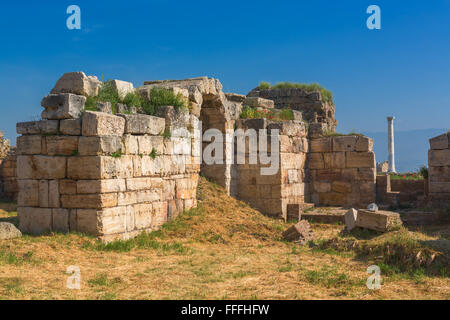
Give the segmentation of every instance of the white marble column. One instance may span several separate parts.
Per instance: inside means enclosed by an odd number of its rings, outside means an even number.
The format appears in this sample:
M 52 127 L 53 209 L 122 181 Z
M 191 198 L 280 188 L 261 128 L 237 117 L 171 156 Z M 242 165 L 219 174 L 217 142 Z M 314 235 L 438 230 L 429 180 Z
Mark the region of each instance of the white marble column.
M 387 118 L 388 122 L 388 157 L 389 167 L 388 172 L 396 172 L 395 163 L 395 157 L 394 136 L 394 121 L 395 117 L 389 117 Z

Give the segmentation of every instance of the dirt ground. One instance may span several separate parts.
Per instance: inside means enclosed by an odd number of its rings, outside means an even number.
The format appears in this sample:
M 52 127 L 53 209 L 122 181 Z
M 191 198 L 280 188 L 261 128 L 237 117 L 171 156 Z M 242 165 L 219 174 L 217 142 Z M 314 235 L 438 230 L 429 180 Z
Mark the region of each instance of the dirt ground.
M 53 234 L 37 237 L 26 235 L 18 239 L 0 241 L 0 299 L 450 299 L 449 265 L 450 229 L 448 225 L 411 229 L 402 228 L 388 234 L 379 234 L 363 230 L 349 235 L 342 233 L 343 225 L 311 224 L 317 239 L 305 246 L 282 241 L 281 233 L 292 224 L 265 217 L 242 202 L 226 196 L 220 187 L 201 178 L 199 189 L 200 208 L 184 213 L 161 230 L 148 235 L 142 235 L 133 240 L 102 244 L 92 237 L 76 234 Z M 381 290 L 369 290 L 366 285 L 368 266 L 378 264 L 381 270 Z M 71 265 L 80 269 L 81 289 L 67 289 L 67 269 Z M 18 222 L 13 206 L 2 204 L 0 212 L 0 221 Z M 418 256 L 434 257 L 420 263 Z

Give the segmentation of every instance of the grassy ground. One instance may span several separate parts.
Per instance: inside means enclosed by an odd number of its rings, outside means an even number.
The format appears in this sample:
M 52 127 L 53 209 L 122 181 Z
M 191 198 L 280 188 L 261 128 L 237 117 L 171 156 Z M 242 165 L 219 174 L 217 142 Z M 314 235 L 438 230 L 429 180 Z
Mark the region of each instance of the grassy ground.
M 290 225 L 266 217 L 241 202 L 226 196 L 220 187 L 201 179 L 199 189 L 200 207 L 185 213 L 159 231 L 130 240 L 103 245 L 91 237 L 75 234 L 65 235 L 55 234 L 39 237 L 25 236 L 16 240 L 0 241 L 0 299 L 7 299 L 446 299 L 450 298 L 448 270 L 445 258 L 449 255 L 450 226 L 431 227 L 425 230 L 401 230 L 385 235 L 364 231 L 342 234 L 343 226 L 312 224 L 317 240 L 305 247 L 281 241 L 281 233 Z M 382 288 L 373 292 L 366 287 L 367 267 L 375 263 L 382 269 Z M 78 266 L 81 271 L 81 290 L 70 290 L 66 288 L 68 266 Z M 438 255 L 430 266 L 407 262 L 409 255 L 420 251 L 428 258 L 433 254 Z M 10 207 L 0 211 L 0 221 L 18 222 Z

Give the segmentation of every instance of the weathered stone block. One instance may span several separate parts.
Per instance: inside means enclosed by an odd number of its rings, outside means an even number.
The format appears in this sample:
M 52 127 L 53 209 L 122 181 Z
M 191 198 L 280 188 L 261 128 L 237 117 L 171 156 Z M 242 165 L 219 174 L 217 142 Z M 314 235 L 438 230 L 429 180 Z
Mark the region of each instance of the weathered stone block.
M 102 212 L 94 209 L 76 209 L 76 221 L 77 231 L 83 233 L 94 235 L 100 235 L 101 220 L 100 215 L 101 217 Z
M 59 180 L 50 180 L 49 183 L 49 207 L 54 208 L 59 208 L 60 206 L 60 197 Z
M 74 208 L 89 209 L 99 209 L 104 208 L 113 207 L 117 206 L 118 202 L 117 193 L 110 193 L 108 194 L 92 194 L 70 195 L 61 195 L 61 201 L 62 207 L 67 208 L 71 208 L 76 209 Z
M 352 208 L 353 209 L 351 209 L 345 213 L 344 217 L 345 219 L 346 231 L 350 231 L 354 229 L 356 226 L 358 212 L 357 210 Z
M 34 174 L 34 178 L 39 179 L 62 179 L 66 177 L 66 157 L 58 157 L 42 156 L 38 155 L 32 157 L 33 164 L 35 169 Z
M 85 111 L 82 122 L 82 132 L 83 136 L 119 136 L 121 137 L 124 133 L 125 124 L 125 120 L 121 117 L 105 113 L 89 111 Z
M 49 206 L 49 187 L 48 180 L 40 180 L 39 183 L 39 207 L 44 208 L 48 208 Z
M 429 192 L 432 193 L 450 193 L 450 181 L 446 182 L 434 182 L 430 183 L 429 188 Z M 450 197 L 448 200 L 449 200 L 450 203 Z
M 94 179 L 92 180 L 101 179 L 123 178 L 133 177 L 133 160 L 132 156 L 127 156 L 123 155 L 119 158 L 104 156 L 94 156 L 72 157 L 68 158 L 68 178 L 77 180 Z
M 444 166 L 436 167 L 433 166 L 429 167 L 429 175 L 430 183 L 437 182 L 449 182 L 450 180 L 450 166 Z
M 274 101 L 257 97 L 247 97 L 245 100 L 244 104 L 249 106 L 252 107 L 256 107 L 272 109 L 274 108 Z
M 315 181 L 314 183 L 313 181 L 314 190 L 319 193 L 326 193 L 331 191 L 331 183 L 327 182 L 323 182 Z
M 125 154 L 129 154 L 134 155 L 139 154 L 138 137 L 139 136 L 137 136 L 126 134 L 123 138 L 123 144 L 124 148 L 123 150 Z
M 51 92 L 52 94 L 65 93 L 71 93 L 79 95 L 90 96 L 97 96 L 100 88 L 102 84 L 95 76 L 87 76 L 82 72 L 69 72 L 71 73 L 66 73 L 59 79 L 54 87 Z
M 446 149 L 442 150 L 429 150 L 428 155 L 428 162 L 430 167 L 433 166 L 450 166 L 450 149 Z
M 368 152 L 373 151 L 373 139 L 363 136 L 358 136 L 357 143 L 356 141 L 355 151 L 364 152 Z
M 330 152 L 332 151 L 332 147 L 331 138 L 321 138 L 319 139 L 311 139 L 310 142 L 310 152 L 318 152 L 322 153 L 326 152 Z
M 332 143 L 333 151 L 336 152 L 348 152 L 355 151 L 356 149 L 356 143 L 359 137 L 355 136 L 338 136 L 332 138 Z
M 74 136 L 49 136 L 45 138 L 46 140 L 46 151 L 48 155 L 53 156 L 62 156 L 60 155 L 66 156 L 77 155 L 78 151 L 78 137 Z
M 20 191 L 18 194 L 18 207 L 35 207 L 39 206 L 39 182 L 36 180 L 18 180 L 19 189 Z
M 376 168 L 375 155 L 373 152 L 347 152 L 346 155 L 346 167 L 349 168 Z
M 48 208 L 18 207 L 19 229 L 24 233 L 28 233 L 38 235 L 48 232 L 52 231 L 52 209 Z
M 67 209 L 52 209 L 52 211 L 53 231 L 58 232 L 65 233 L 69 232 L 69 210 Z
M 151 204 L 145 203 L 147 204 L 135 204 L 134 206 L 135 220 L 135 225 L 136 229 L 140 230 L 144 229 L 151 228 L 152 224 L 152 215 L 153 211 L 152 204 Z
M 126 186 L 125 179 L 104 179 L 102 180 L 78 180 L 76 183 L 76 189 L 78 194 L 90 194 L 107 193 L 122 192 L 126 191 Z
M 41 154 L 42 148 L 42 140 L 41 136 L 35 135 L 25 135 L 23 136 L 19 136 L 17 139 L 17 154 L 22 155 L 28 155 Z
M 325 168 L 328 169 L 342 169 L 346 167 L 346 165 L 345 152 L 334 152 L 332 153 L 324 153 L 323 155 Z
M 267 125 L 268 133 L 271 133 L 271 130 L 278 129 L 280 135 L 297 136 L 305 136 L 306 134 L 306 130 L 305 125 L 302 121 L 292 120 L 291 121 L 273 122 L 272 122 Z
M 449 134 L 445 133 L 441 135 L 433 138 L 429 140 L 430 144 L 430 149 L 436 150 L 449 149 L 449 140 L 448 135 Z
M 86 97 L 79 95 L 65 93 L 63 94 L 51 94 L 47 96 L 42 100 L 41 104 L 45 109 L 42 113 L 42 118 L 45 119 L 57 120 L 62 119 L 75 119 L 80 117 L 84 108 L 86 100 Z
M 143 114 L 119 114 L 126 122 L 125 127 L 125 133 L 134 134 L 145 134 L 158 135 L 164 132 L 165 128 L 165 119 Z
M 59 183 L 59 190 L 61 194 L 76 194 L 77 192 L 77 181 L 73 180 L 60 180 Z
M 351 193 L 352 191 L 352 184 L 349 182 L 337 181 L 333 181 L 332 185 L 332 189 L 334 192 L 343 193 Z
M 60 126 L 59 130 L 61 134 L 66 135 L 78 136 L 81 135 L 81 119 L 68 119 L 64 120 L 60 120 Z
M 110 136 L 88 137 L 83 136 L 79 138 L 78 150 L 78 154 L 81 156 L 104 155 L 110 155 L 118 152 L 123 149 L 122 139 L 118 136 Z
M 325 167 L 323 155 L 322 153 L 308 153 L 307 158 L 308 163 L 307 161 L 308 167 L 310 169 L 324 169 Z
M 386 211 L 380 211 L 374 212 L 367 210 L 358 210 L 356 225 L 358 227 L 384 232 L 391 230 L 396 227 L 402 225 L 401 219 L 399 214 L 394 212 Z
M 139 148 L 138 153 L 142 155 L 148 155 L 152 153 L 153 149 L 154 148 L 157 154 L 163 154 L 164 152 L 164 138 L 161 136 L 151 136 L 145 135 L 143 136 L 139 136 L 137 137 L 138 145 Z
M 40 120 L 42 121 L 22 122 L 16 124 L 16 130 L 18 134 L 26 135 L 49 134 L 57 134 L 58 132 L 59 120 Z

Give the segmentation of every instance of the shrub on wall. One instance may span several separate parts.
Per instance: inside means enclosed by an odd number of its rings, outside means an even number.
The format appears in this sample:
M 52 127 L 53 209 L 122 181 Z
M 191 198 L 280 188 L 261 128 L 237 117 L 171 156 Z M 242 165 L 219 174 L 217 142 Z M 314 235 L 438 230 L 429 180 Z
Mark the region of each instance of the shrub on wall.
M 307 92 L 321 92 L 322 100 L 325 102 L 333 103 L 333 97 L 332 92 L 326 89 L 317 83 L 308 84 L 298 83 L 284 82 L 280 82 L 272 86 L 267 82 L 262 82 L 258 85 L 260 90 L 279 89 L 295 88 L 299 88 Z

